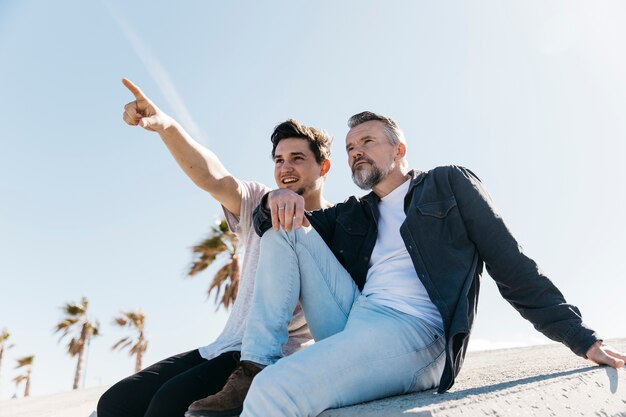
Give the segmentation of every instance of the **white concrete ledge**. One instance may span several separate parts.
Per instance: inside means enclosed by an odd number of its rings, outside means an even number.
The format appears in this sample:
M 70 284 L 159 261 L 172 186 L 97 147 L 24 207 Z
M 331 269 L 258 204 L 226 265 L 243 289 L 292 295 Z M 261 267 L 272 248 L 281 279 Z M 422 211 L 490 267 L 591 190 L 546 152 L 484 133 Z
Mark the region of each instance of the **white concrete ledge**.
M 626 417 L 626 370 L 595 366 L 590 362 L 573 355 L 567 348 L 558 344 L 470 353 L 454 387 L 446 394 L 437 394 L 433 391 L 389 398 L 345 408 L 325 411 L 319 417 L 400 417 L 505 416 L 509 417 L 580 416 Z M 616 348 L 626 352 L 626 339 L 609 341 Z
M 447 393 L 439 395 L 432 391 L 389 398 L 345 408 L 325 411 L 319 417 L 400 417 L 417 416 L 421 417 L 492 416 L 512 417 L 583 416 L 626 417 L 626 370 L 595 366 L 589 362 L 575 356 L 566 348 L 558 344 L 537 346 L 470 353 L 454 387 Z M 0 401 L 0 417 L 89 417 L 95 408 L 99 397 L 107 387 L 89 389 L 46 396 Z M 626 339 L 608 341 L 616 348 L 626 352 Z

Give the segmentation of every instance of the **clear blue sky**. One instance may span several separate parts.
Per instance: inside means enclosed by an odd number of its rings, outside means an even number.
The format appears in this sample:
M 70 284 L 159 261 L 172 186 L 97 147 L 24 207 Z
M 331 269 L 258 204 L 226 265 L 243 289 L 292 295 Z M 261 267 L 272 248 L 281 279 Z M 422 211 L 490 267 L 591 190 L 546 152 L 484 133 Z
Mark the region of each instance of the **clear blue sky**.
M 343 146 L 349 115 L 368 109 L 393 116 L 406 131 L 411 166 L 422 170 L 445 164 L 467 165 L 483 180 L 513 233 L 571 301 L 580 307 L 587 322 L 605 336 L 626 336 L 623 302 L 626 291 L 622 261 L 626 252 L 626 199 L 624 195 L 626 59 L 624 53 L 626 7 L 622 2 L 538 1 L 427 2 L 423 1 L 220 2 L 110 1 L 0 1 L 0 328 L 8 327 L 15 347 L 8 351 L 0 373 L 0 399 L 12 395 L 15 357 L 34 353 L 33 395 L 70 390 L 75 363 L 52 333 L 63 303 L 89 297 L 92 317 L 102 321 L 102 336 L 93 340 L 88 358 L 86 386 L 109 384 L 131 373 L 134 362 L 124 353 L 112 352 L 109 347 L 126 333 L 110 324 L 119 309 L 144 308 L 150 341 L 146 363 L 208 343 L 217 336 L 227 317 L 204 295 L 210 276 L 184 279 L 192 245 L 202 238 L 221 212 L 217 204 L 185 177 L 157 136 L 122 123 L 122 106 L 132 98 L 119 81 L 125 75 L 139 85 L 159 106 L 176 117 L 238 177 L 273 184 L 268 137 L 274 125 L 290 117 L 327 129 L 335 138 L 333 165 L 327 184 L 327 197 L 336 203 L 359 191 L 351 182 Z M 484 277 L 473 346 L 503 346 L 546 341 L 501 298 L 488 275 Z

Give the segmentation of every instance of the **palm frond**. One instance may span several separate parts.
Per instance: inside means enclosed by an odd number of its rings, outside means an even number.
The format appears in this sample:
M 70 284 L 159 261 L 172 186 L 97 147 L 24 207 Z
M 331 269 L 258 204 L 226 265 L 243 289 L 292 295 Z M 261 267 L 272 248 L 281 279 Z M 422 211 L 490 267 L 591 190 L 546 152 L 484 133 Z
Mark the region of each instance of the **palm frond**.
M 87 321 L 86 324 L 88 328 L 88 337 L 97 336 L 99 335 L 100 324 L 98 320 L 94 321 L 96 322 L 91 322 Z
M 34 359 L 34 355 L 29 355 L 31 356 L 27 356 L 21 357 L 16 359 L 17 364 L 14 369 L 18 369 L 23 367 L 30 366 L 33 364 Z
M 188 271 L 187 275 L 191 277 L 205 270 L 219 258 L 220 262 L 224 261 L 228 262 L 219 268 L 212 280 L 207 291 L 207 298 L 211 297 L 212 292 L 215 291 L 215 301 L 218 310 L 222 304 L 227 310 L 237 297 L 239 273 L 238 258 L 238 252 L 239 248 L 236 234 L 231 231 L 225 219 L 222 219 L 217 225 L 212 227 L 209 236 L 198 244 L 192 247 L 192 252 L 194 257 Z
M 59 322 L 55 327 L 55 333 L 60 331 L 62 330 L 66 332 L 75 324 L 80 320 L 77 318 L 67 318 Z
M 125 337 L 113 345 L 111 349 L 113 350 L 117 349 L 122 350 L 132 344 L 132 339 L 131 341 L 130 337 Z
M 222 285 L 230 276 L 232 267 L 230 263 L 223 266 L 216 272 L 210 285 L 207 292 L 207 296 L 208 298 L 215 289 L 215 302 L 217 302 L 221 293 Z
M 145 352 L 147 348 L 147 342 L 144 338 L 143 340 L 138 340 L 131 348 L 129 353 L 131 356 L 140 353 Z
M 0 334 L 0 344 L 3 344 L 10 336 L 10 334 L 6 328 L 3 328 L 1 333 Z
M 128 323 L 128 321 L 123 317 L 115 317 L 114 319 L 114 323 L 122 327 L 126 326 Z

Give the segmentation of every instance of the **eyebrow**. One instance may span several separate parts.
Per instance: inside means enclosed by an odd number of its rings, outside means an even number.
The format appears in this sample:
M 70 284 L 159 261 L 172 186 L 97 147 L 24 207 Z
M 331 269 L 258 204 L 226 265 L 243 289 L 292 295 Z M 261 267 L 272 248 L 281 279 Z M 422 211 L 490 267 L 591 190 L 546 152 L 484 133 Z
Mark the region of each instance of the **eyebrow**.
M 367 139 L 375 139 L 375 137 L 370 135 L 367 135 L 347 144 L 346 145 L 346 151 L 347 151 L 349 147 L 354 143 L 352 142 L 361 142 Z
M 299 152 L 290 152 L 289 155 L 292 156 L 299 156 L 306 157 L 305 153 L 301 152 L 297 151 Z M 283 157 L 282 154 L 278 154 L 274 156 L 274 159 L 276 159 L 280 157 Z

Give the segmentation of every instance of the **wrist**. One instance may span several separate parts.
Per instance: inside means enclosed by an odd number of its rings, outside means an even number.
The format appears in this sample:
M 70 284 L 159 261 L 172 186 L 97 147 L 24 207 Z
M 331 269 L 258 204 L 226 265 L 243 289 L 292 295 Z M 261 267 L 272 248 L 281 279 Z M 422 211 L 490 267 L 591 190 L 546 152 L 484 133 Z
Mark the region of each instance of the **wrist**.
M 162 129 L 158 132 L 164 140 L 168 140 L 175 139 L 183 135 L 184 130 L 180 124 L 174 119 L 167 116 L 162 125 Z

